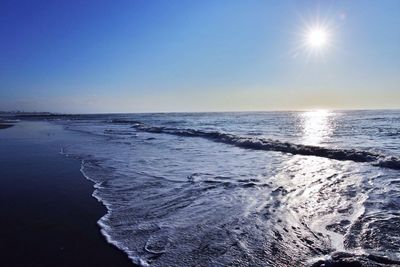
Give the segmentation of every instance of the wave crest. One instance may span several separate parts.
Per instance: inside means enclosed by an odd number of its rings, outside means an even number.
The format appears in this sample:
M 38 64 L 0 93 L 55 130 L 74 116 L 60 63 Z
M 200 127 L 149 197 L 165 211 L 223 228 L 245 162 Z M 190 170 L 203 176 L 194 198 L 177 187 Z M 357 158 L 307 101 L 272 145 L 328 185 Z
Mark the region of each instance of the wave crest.
M 139 131 L 142 131 L 151 133 L 168 134 L 187 137 L 196 137 L 205 138 L 216 142 L 228 144 L 247 149 L 282 152 L 296 155 L 315 156 L 333 159 L 343 161 L 347 160 L 357 162 L 368 162 L 375 166 L 393 169 L 400 170 L 400 159 L 397 157 L 384 155 L 372 152 L 352 149 L 341 149 L 297 144 L 275 140 L 256 137 L 252 137 L 240 136 L 232 134 L 215 131 L 205 131 L 193 129 L 182 129 L 169 127 L 151 126 L 138 121 L 113 120 L 114 123 L 132 124 L 132 127 Z

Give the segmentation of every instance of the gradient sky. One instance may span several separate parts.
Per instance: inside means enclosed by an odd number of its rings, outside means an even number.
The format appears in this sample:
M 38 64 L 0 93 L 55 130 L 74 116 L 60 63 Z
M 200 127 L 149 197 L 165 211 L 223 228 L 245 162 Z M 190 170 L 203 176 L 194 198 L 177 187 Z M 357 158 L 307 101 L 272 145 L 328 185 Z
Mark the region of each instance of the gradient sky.
M 228 0 L 192 1 L 146 0 L 117 1 L 1 0 L 0 8 L 0 110 L 13 110 L 67 112 L 136 112 L 171 111 L 277 110 L 323 108 L 353 109 L 357 108 L 400 108 L 400 0 L 362 1 L 269 1 L 265 0 L 235 1 Z M 325 47 L 320 54 L 310 54 L 308 50 L 300 47 L 304 38 L 301 34 L 310 25 L 315 24 L 317 20 L 326 22 L 331 35 L 329 47 Z

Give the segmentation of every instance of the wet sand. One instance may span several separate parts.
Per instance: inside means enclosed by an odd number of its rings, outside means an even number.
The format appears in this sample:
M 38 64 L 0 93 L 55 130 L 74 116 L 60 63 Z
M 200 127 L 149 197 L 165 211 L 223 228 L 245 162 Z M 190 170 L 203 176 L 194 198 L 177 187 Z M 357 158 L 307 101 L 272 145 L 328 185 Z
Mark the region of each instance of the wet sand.
M 5 123 L 1 122 L 1 119 L 0 121 L 0 130 L 10 128 L 14 126 L 13 124 Z
M 0 130 L 0 204 L 1 216 L 0 225 L 1 229 L 0 240 L 0 266 L 134 266 L 125 254 L 106 242 L 105 238 L 101 235 L 97 220 L 107 212 L 104 206 L 91 196 L 93 189 L 93 184 L 84 178 L 80 171 L 80 160 L 68 158 L 59 153 L 63 142 L 70 142 L 78 136 L 72 137 L 60 127 L 41 122 L 20 122 L 13 127 Z
M 0 124 L 0 131 L 2 129 L 6 129 L 11 127 L 14 125 L 10 124 Z

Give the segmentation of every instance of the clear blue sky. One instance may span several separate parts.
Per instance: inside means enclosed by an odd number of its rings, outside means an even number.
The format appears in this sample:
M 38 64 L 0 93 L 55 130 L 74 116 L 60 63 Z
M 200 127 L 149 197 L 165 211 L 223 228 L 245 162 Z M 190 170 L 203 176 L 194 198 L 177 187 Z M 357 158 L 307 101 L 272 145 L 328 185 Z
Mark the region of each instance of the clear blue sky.
M 117 1 L 1 0 L 0 8 L 0 111 L 13 109 L 64 112 L 107 112 L 269 110 L 321 108 L 400 108 L 400 0 L 344 1 L 230 1 L 226 0 L 194 1 L 145 0 Z M 300 47 L 304 39 L 303 32 L 315 23 L 323 21 L 329 34 L 329 44 L 318 53 L 311 53 L 307 47 Z

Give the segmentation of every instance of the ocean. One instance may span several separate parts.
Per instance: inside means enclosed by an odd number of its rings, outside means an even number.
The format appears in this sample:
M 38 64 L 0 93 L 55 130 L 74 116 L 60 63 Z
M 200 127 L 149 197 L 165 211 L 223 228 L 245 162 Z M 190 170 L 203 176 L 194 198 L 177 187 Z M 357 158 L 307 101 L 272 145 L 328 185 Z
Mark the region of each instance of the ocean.
M 82 160 L 82 173 L 95 184 L 94 196 L 107 207 L 108 213 L 98 221 L 101 231 L 108 241 L 127 253 L 134 263 L 144 266 L 333 266 L 345 262 L 356 264 L 350 266 L 394 266 L 400 262 L 400 110 L 335 111 L 317 110 L 315 111 L 219 113 L 177 113 L 78 115 L 52 117 L 53 122 L 62 125 L 68 130 L 80 132 L 86 137 L 63 147 L 62 154 Z

